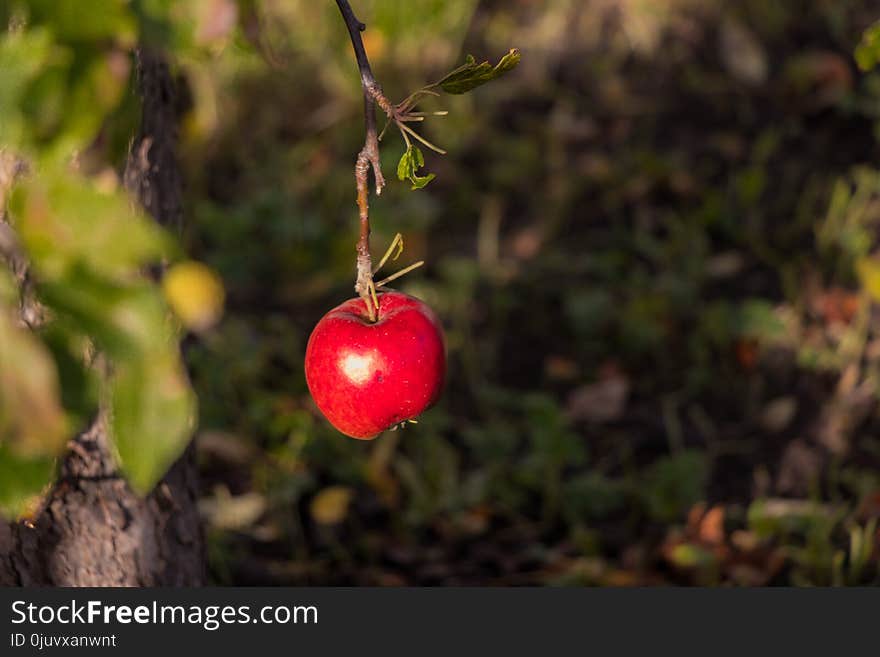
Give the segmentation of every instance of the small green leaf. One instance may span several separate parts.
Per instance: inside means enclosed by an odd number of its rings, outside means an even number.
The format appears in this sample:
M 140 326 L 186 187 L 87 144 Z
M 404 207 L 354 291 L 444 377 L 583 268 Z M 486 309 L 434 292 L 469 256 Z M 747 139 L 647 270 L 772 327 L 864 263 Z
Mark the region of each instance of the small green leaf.
M 694 544 L 684 543 L 674 547 L 671 553 L 671 559 L 676 566 L 683 568 L 709 568 L 714 567 L 717 563 L 717 559 L 714 553 L 698 545 Z
M 880 20 L 866 29 L 854 53 L 855 59 L 860 69 L 866 72 L 880 64 Z
M 855 264 L 856 271 L 863 288 L 869 295 L 874 302 L 880 301 L 880 261 L 874 258 L 868 257 L 859 259 Z
M 412 179 L 413 184 L 412 189 L 415 190 L 423 188 L 432 180 L 436 177 L 432 172 L 426 176 L 420 177 L 416 177 Z
M 417 173 L 418 169 L 424 166 L 424 158 L 420 149 L 416 146 L 410 145 L 399 161 L 397 171 L 398 179 L 402 181 L 407 179 L 413 184 L 412 189 L 414 190 L 423 188 L 432 180 L 436 177 L 433 173 L 421 177 Z
M 169 343 L 166 349 L 157 348 L 155 352 L 142 359 L 127 361 L 116 361 L 114 375 L 110 383 L 111 431 L 126 477 L 134 489 L 141 494 L 148 493 L 183 452 L 195 427 L 196 401 L 175 346 Z
M 433 86 L 438 86 L 447 93 L 454 94 L 463 94 L 492 80 L 515 68 L 521 59 L 521 53 L 514 48 L 504 55 L 494 67 L 487 61 L 477 64 L 473 56 L 468 55 L 464 64 L 446 75 Z

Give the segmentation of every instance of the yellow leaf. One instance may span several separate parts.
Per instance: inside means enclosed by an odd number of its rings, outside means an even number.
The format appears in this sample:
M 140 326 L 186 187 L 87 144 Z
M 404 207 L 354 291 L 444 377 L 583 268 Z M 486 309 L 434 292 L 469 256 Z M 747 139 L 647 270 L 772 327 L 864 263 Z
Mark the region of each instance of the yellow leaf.
M 856 270 L 859 278 L 864 289 L 874 301 L 880 301 L 880 260 L 874 258 L 866 257 L 856 261 Z
M 186 261 L 170 267 L 163 280 L 163 289 L 165 297 L 171 308 L 187 328 L 194 331 L 203 331 L 214 325 L 222 315 L 225 296 L 225 292 L 219 276 L 211 269 L 204 264 L 192 261 Z
M 68 420 L 60 402 L 60 387 L 55 363 L 42 343 L 32 334 L 16 325 L 3 307 L 0 311 L 0 444 L 5 444 L 19 456 L 30 457 L 54 456 L 62 450 L 68 438 Z
M 310 508 L 312 517 L 317 524 L 330 525 L 337 524 L 345 519 L 353 492 L 350 488 L 343 486 L 331 486 L 322 490 L 313 498 Z

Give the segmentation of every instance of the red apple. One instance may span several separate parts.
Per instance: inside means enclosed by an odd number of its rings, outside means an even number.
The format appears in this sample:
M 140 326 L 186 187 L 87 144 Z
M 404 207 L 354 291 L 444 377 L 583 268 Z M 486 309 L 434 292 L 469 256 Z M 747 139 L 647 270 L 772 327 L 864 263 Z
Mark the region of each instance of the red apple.
M 306 381 L 317 406 L 334 427 L 352 438 L 371 439 L 386 429 L 418 416 L 439 398 L 445 374 L 445 352 L 442 328 L 432 310 L 420 300 L 396 291 L 388 291 L 377 294 L 379 306 L 376 321 L 370 322 L 363 298 L 357 298 L 346 301 L 329 312 L 318 322 L 309 339 L 305 360 Z

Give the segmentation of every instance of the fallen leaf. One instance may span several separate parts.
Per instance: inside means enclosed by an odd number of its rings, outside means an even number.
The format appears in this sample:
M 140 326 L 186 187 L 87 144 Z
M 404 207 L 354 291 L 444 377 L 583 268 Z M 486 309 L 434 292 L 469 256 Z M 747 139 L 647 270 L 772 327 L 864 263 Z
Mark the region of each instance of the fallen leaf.
M 620 418 L 624 412 L 630 391 L 630 383 L 628 377 L 618 370 L 612 368 L 601 374 L 602 378 L 597 382 L 576 388 L 569 397 L 567 407 L 570 419 L 600 423 L 611 422 Z
M 838 323 L 849 324 L 857 313 L 860 305 L 860 298 L 858 294 L 838 287 L 832 287 L 817 294 L 812 300 L 813 311 L 825 321 L 830 324 Z
M 563 381 L 575 379 L 579 373 L 579 369 L 577 363 L 573 360 L 560 356 L 550 355 L 545 358 L 544 365 L 544 371 L 548 378 Z
M 771 433 L 779 433 L 789 426 L 796 414 L 797 410 L 797 400 L 792 396 L 784 396 L 772 400 L 766 404 L 760 415 L 760 423 L 763 428 Z
M 724 527 L 725 515 L 725 508 L 717 504 L 709 510 L 703 517 L 700 523 L 698 536 L 702 542 L 711 545 L 719 545 L 724 543 L 725 537 Z
M 690 509 L 687 516 L 687 528 L 686 533 L 690 536 L 694 536 L 698 535 L 700 523 L 706 511 L 706 503 L 701 501 L 693 505 Z
M 330 486 L 317 493 L 311 502 L 310 508 L 311 516 L 316 523 L 324 525 L 332 525 L 337 524 L 344 520 L 347 515 L 353 492 L 349 487 L 341 486 Z
M 746 530 L 736 530 L 731 535 L 731 544 L 738 550 L 745 552 L 751 552 L 757 549 L 760 545 L 760 538 L 753 532 Z
M 763 46 L 755 34 L 738 20 L 729 17 L 722 22 L 720 30 L 720 53 L 722 62 L 732 76 L 741 82 L 751 85 L 759 85 L 766 80 L 768 73 L 767 55 Z
M 228 530 L 239 530 L 251 525 L 259 519 L 267 509 L 267 502 L 264 496 L 258 493 L 248 493 L 238 496 L 232 496 L 226 488 L 218 488 L 213 497 L 199 500 L 199 510 L 210 526 L 214 528 Z

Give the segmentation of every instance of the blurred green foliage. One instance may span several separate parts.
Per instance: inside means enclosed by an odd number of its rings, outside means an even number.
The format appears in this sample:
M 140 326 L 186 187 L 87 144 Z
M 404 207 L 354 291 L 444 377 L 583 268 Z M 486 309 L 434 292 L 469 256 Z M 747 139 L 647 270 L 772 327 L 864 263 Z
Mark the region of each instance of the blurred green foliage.
M 424 136 L 450 151 L 445 157 L 424 151 L 425 166 L 438 176 L 424 191 L 391 184 L 371 204 L 374 250 L 381 253 L 396 231 L 405 234 L 404 261 L 426 259 L 427 267 L 404 278 L 400 287 L 432 304 L 446 325 L 451 368 L 445 398 L 415 426 L 366 444 L 344 439 L 325 423 L 310 402 L 301 372 L 305 342 L 318 317 L 351 294 L 356 221 L 352 164 L 363 140 L 359 83 L 346 32 L 333 7 L 296 2 L 257 2 L 253 50 L 228 48 L 205 68 L 193 90 L 212 107 L 185 132 L 191 217 L 186 246 L 221 271 L 230 295 L 228 319 L 189 352 L 204 430 L 198 437 L 210 503 L 248 506 L 254 491 L 268 502 L 258 515 L 233 526 L 208 515 L 215 577 L 227 583 L 796 583 L 869 582 L 877 579 L 877 556 L 852 537 L 872 534 L 869 501 L 879 488 L 872 308 L 863 288 L 876 242 L 877 199 L 873 166 L 880 78 L 857 73 L 852 52 L 873 17 L 867 3 L 818 3 L 806 11 L 754 2 L 732 7 L 720 2 L 622 3 L 614 12 L 603 3 L 354 3 L 375 74 L 393 101 L 438 78 L 467 52 L 493 61 L 514 44 L 524 53 L 521 65 L 501 82 L 461 98 L 424 99 L 425 111 L 450 110 L 424 126 Z M 760 531 L 749 524 L 750 505 L 782 498 L 813 499 L 836 509 L 826 530 Z M 339 485 L 347 491 L 339 520 L 328 524 L 312 516 L 311 500 L 332 499 Z M 402 146 L 390 132 L 382 144 L 385 174 L 394 170 Z M 713 503 L 726 522 L 712 533 L 695 509 Z
M 870 26 L 863 34 L 861 40 L 855 50 L 855 59 L 860 69 L 864 71 L 868 71 L 874 68 L 880 61 L 880 21 Z
M 111 436 L 131 485 L 140 492 L 148 492 L 185 447 L 194 427 L 196 401 L 179 355 L 179 331 L 170 320 L 160 289 L 143 274 L 146 267 L 177 255 L 173 241 L 140 212 L 121 188 L 119 171 L 126 153 L 108 150 L 107 133 L 121 111 L 137 114 L 124 100 L 132 96 L 132 52 L 147 18 L 170 27 L 183 4 L 133 3 L 111 1 L 85 16 L 80 2 L 3 2 L 0 12 L 0 195 L 14 233 L 6 235 L 6 257 L 27 259 L 26 278 L 20 271 L 16 285 L 4 278 L 2 313 L 2 454 L 0 461 L 0 510 L 17 515 L 33 507 L 35 497 L 51 483 L 55 458 L 73 434 L 95 418 L 99 398 L 106 402 Z

